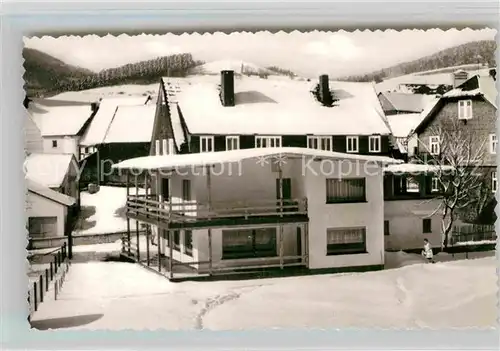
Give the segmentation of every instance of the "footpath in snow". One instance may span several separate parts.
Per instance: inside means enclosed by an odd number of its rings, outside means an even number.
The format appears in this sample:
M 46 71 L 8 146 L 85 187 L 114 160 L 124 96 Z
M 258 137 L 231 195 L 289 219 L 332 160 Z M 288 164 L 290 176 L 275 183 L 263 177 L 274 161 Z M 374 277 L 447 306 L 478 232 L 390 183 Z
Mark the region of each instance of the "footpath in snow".
M 51 328 L 126 329 L 209 329 L 216 330 L 266 328 L 328 328 L 361 327 L 404 328 L 493 327 L 496 323 L 497 289 L 496 262 L 493 256 L 483 258 L 431 264 L 420 263 L 416 254 L 388 253 L 388 264 L 401 267 L 377 272 L 231 281 L 171 283 L 166 279 L 135 264 L 116 262 L 100 262 L 73 264 L 58 300 L 44 302 L 32 318 L 33 327 L 45 330 Z

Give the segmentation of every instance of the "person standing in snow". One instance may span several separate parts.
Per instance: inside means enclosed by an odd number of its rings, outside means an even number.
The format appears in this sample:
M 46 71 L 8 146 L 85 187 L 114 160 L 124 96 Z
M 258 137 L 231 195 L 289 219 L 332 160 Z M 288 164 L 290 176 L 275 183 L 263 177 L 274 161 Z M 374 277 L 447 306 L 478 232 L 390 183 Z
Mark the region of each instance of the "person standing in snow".
M 422 256 L 426 258 L 429 263 L 435 263 L 433 259 L 433 253 L 432 248 L 427 238 L 425 238 L 424 241 L 424 248 L 422 251 Z

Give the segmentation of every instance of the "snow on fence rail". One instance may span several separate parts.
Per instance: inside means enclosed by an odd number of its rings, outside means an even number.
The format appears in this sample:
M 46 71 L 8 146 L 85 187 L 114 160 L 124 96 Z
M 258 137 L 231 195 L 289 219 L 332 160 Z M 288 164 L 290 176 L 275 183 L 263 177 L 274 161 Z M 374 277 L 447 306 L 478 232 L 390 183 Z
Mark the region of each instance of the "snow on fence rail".
M 49 295 L 50 290 L 54 291 L 54 299 L 57 300 L 57 297 L 64 283 L 66 275 L 69 269 L 70 264 L 71 264 L 67 254 L 67 246 L 65 242 L 60 248 L 49 253 L 54 255 L 54 261 L 50 263 L 49 268 L 46 268 L 44 273 L 40 274 L 36 280 L 29 286 L 27 301 L 28 299 L 29 313 L 28 320 L 30 320 L 33 313 L 37 311 L 40 305 Z M 53 289 L 51 289 L 51 285 L 53 281 Z
M 495 243 L 497 239 L 496 231 L 494 225 L 486 225 L 467 224 L 463 225 L 457 225 L 453 227 L 451 238 L 451 245 L 455 246 L 466 245 L 476 245 L 488 243 Z

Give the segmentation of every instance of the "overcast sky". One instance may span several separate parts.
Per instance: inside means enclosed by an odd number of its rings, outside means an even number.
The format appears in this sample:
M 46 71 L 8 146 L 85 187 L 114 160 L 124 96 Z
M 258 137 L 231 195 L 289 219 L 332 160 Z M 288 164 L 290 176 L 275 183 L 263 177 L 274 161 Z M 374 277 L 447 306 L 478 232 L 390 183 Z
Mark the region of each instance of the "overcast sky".
M 67 63 L 96 71 L 175 53 L 188 52 L 192 53 L 195 59 L 210 61 L 225 59 L 242 60 L 264 66 L 275 65 L 292 70 L 300 75 L 313 76 L 324 73 L 334 76 L 363 73 L 382 68 L 437 52 L 443 49 L 475 40 L 495 40 L 496 29 L 471 30 L 467 29 L 462 31 L 422 30 L 389 31 L 323 32 L 314 31 L 307 33 L 294 32 L 288 33 L 281 32 L 274 34 L 268 32 L 250 33 L 234 33 L 227 35 L 223 33 L 205 34 L 118 36 L 59 37 L 25 38 L 25 46 L 45 52 Z

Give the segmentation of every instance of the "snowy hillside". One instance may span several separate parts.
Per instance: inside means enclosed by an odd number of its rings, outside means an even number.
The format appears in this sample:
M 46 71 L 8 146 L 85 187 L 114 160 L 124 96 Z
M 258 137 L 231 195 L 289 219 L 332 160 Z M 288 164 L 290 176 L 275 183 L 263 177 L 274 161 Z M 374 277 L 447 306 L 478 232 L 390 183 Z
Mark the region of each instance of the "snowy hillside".
M 194 68 L 191 72 L 193 74 L 197 74 L 218 75 L 223 70 L 233 70 L 237 74 L 258 74 L 262 73 L 267 74 L 271 74 L 271 71 L 263 67 L 261 67 L 255 64 L 239 60 L 227 59 L 229 60 L 221 60 L 210 62 Z

